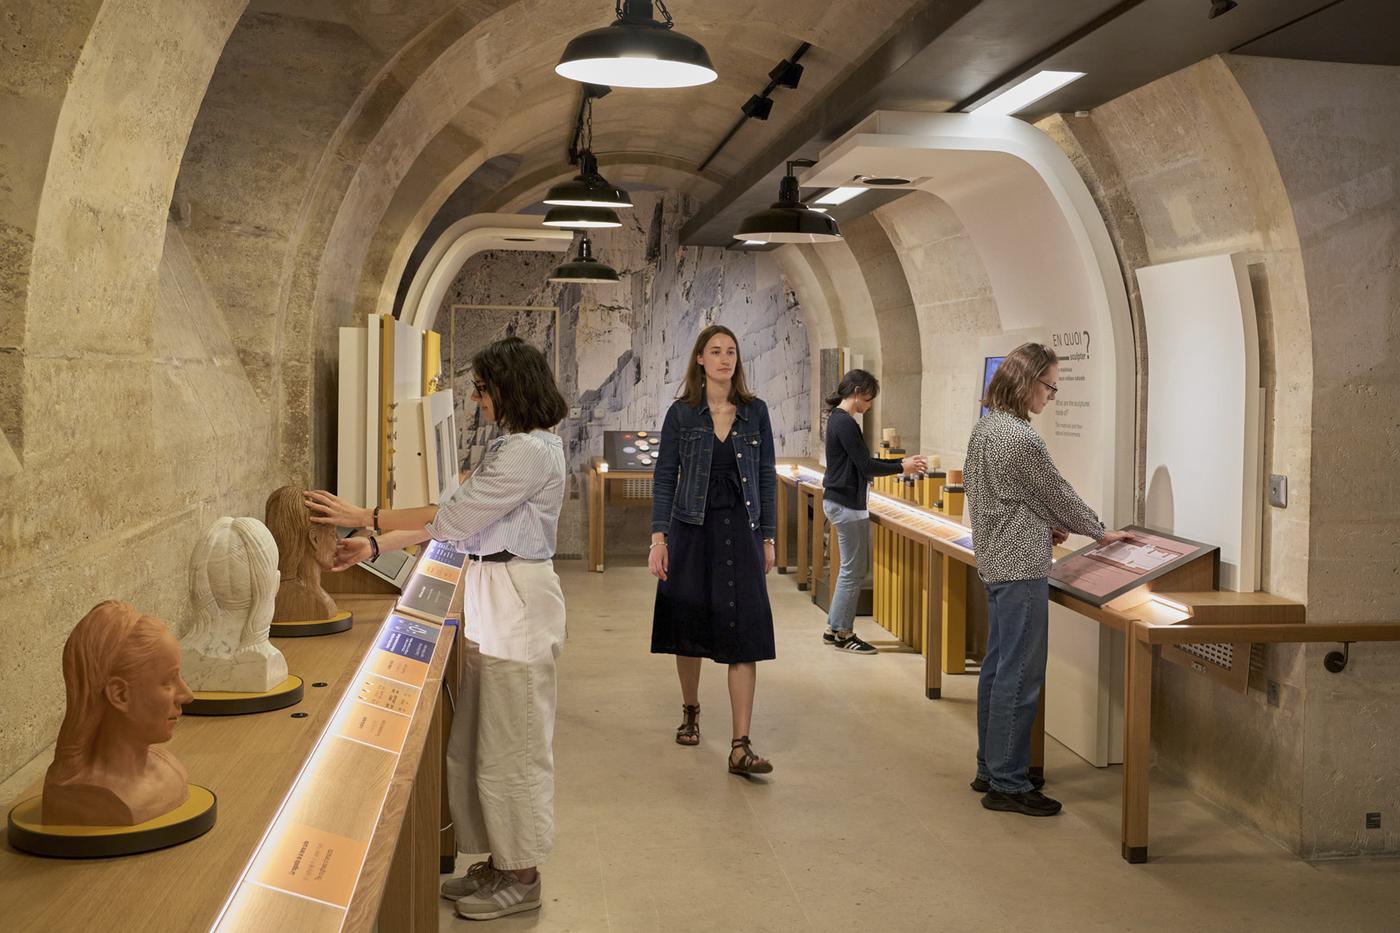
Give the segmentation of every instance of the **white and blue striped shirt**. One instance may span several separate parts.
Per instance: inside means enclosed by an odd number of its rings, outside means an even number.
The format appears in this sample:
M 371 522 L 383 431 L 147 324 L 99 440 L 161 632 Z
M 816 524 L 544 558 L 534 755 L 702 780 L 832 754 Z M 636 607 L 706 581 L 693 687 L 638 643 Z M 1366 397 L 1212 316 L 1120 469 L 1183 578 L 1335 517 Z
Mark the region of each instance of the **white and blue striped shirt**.
M 566 487 L 566 468 L 562 439 L 546 430 L 506 435 L 490 442 L 478 468 L 441 504 L 436 518 L 425 527 L 433 539 L 453 543 L 459 551 L 471 554 L 492 554 L 503 550 L 526 560 L 551 559 L 555 551 L 559 518 Z

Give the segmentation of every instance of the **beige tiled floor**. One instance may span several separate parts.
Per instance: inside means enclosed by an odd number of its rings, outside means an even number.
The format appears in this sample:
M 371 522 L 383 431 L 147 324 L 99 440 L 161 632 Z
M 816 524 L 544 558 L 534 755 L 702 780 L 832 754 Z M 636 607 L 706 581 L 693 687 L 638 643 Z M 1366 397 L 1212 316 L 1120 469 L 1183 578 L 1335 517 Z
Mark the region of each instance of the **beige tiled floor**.
M 558 789 L 555 854 L 544 867 L 544 909 L 492 922 L 492 928 L 561 931 L 824 931 L 1085 930 L 1400 931 L 1400 859 L 1307 864 L 1183 789 L 1157 777 L 1152 784 L 1152 862 L 1132 867 L 1119 858 L 1120 771 L 1094 769 L 1052 741 L 1047 753 L 1051 793 L 1067 805 L 1056 819 L 1036 819 L 984 811 L 967 785 L 975 751 L 975 677 L 948 677 L 941 702 L 922 698 L 922 658 L 891 651 L 872 657 L 838 655 L 819 643 L 824 617 L 787 577 L 770 577 L 779 658 L 761 665 L 753 737 L 757 749 L 776 763 L 770 780 L 751 782 L 727 774 L 728 706 L 723 669 L 707 664 L 702 683 L 702 746 L 689 750 L 673 744 L 680 702 L 671 659 L 648 654 L 653 582 L 642 566 L 611 566 L 605 575 L 585 574 L 579 562 L 560 562 L 569 611 L 569 642 L 560 664 L 560 701 L 556 745 Z M 475 929 L 442 900 L 442 929 Z M 857 630 L 876 643 L 891 644 L 884 631 L 862 618 Z

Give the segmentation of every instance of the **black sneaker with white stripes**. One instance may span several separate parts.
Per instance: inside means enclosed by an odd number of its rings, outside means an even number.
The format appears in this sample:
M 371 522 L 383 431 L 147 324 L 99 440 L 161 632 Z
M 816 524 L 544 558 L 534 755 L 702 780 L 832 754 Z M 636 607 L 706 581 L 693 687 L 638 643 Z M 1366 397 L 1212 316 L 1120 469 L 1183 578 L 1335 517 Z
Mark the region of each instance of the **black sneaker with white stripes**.
M 827 645 L 833 645 L 836 639 L 835 633 L 831 629 L 827 628 L 823 630 L 822 640 Z
M 833 638 L 833 647 L 838 651 L 848 652 L 867 655 L 878 653 L 878 648 L 866 642 L 853 633 L 848 633 L 843 637 L 838 636 Z

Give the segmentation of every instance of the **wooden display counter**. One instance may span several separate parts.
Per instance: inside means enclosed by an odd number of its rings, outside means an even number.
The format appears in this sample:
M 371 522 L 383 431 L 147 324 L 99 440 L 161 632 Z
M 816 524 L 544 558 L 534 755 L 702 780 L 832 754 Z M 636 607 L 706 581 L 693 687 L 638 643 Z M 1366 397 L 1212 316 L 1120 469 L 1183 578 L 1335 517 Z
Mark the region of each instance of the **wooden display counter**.
M 1049 598 L 1079 614 L 1125 634 L 1123 804 L 1121 826 L 1121 855 L 1131 863 L 1147 862 L 1151 711 L 1154 658 L 1160 657 L 1243 692 L 1247 687 L 1250 652 L 1254 644 L 1400 641 L 1400 623 L 1307 624 L 1304 605 L 1270 594 L 1217 592 L 1216 551 L 1144 584 L 1134 605 L 1097 606 L 1052 587 Z M 926 695 L 935 700 L 941 695 L 941 674 L 961 669 L 968 622 L 976 600 L 967 591 L 969 577 L 975 577 L 975 559 L 969 541 L 960 540 L 962 521 L 872 490 L 869 497 L 876 576 L 876 618 L 885 628 L 926 655 Z M 803 563 L 822 560 L 821 549 L 798 508 L 798 580 L 811 579 L 821 571 Z M 780 482 L 796 488 L 800 507 L 804 488 L 820 490 L 821 473 L 805 464 L 779 470 Z M 1032 741 L 1031 768 L 1044 766 L 1044 694 Z M 1057 548 L 1057 559 L 1069 553 Z
M 443 706 L 437 699 L 460 626 L 394 616 L 392 595 L 340 596 L 337 601 L 355 614 L 355 625 L 339 635 L 277 640 L 291 671 L 306 681 L 305 697 L 297 706 L 252 716 L 183 718 L 169 747 L 187 767 L 192 780 L 210 787 L 218 797 L 218 819 L 212 831 L 184 845 L 129 857 L 82 862 L 34 857 L 6 847 L 0 854 L 0 916 L 6 929 L 79 930 L 97 926 L 135 930 L 436 930 L 442 813 Z
M 612 470 L 603 458 L 594 458 L 588 471 L 586 492 L 588 525 L 587 558 L 587 570 L 602 573 L 605 569 L 605 513 L 608 504 L 623 507 L 651 509 L 653 471 L 627 470 Z

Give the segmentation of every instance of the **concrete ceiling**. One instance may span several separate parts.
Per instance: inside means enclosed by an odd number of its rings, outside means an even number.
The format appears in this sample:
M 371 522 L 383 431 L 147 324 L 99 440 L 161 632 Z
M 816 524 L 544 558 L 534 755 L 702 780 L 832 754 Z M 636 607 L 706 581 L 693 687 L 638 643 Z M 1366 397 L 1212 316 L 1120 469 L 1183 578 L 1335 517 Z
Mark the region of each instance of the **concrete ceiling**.
M 731 179 L 705 203 L 682 232 L 683 243 L 728 246 L 741 218 L 774 200 L 786 159 L 810 158 L 875 109 L 905 109 L 936 112 L 968 108 L 1019 77 L 1043 69 L 1083 71 L 1087 76 L 1045 99 L 1020 116 L 1031 121 L 1050 113 L 1087 110 L 1214 54 L 1231 51 L 1325 60 L 1400 64 L 1400 4 L 1392 0 L 1243 0 L 1229 13 L 1210 20 L 1207 0 L 981 0 L 883 76 L 834 88 L 826 108 L 786 134 L 769 134 L 773 142 L 751 162 L 731 173 Z M 831 212 L 839 221 L 855 218 L 899 195 L 883 193 L 863 196 Z

